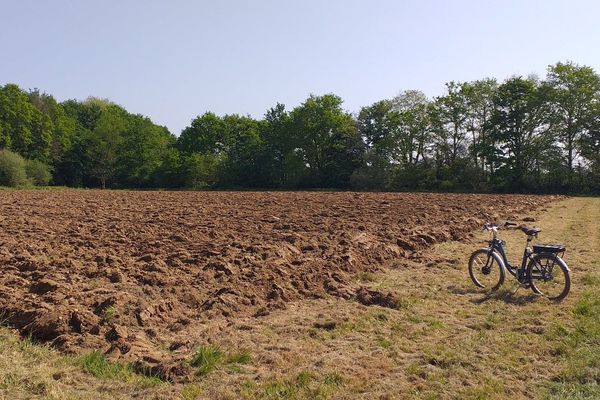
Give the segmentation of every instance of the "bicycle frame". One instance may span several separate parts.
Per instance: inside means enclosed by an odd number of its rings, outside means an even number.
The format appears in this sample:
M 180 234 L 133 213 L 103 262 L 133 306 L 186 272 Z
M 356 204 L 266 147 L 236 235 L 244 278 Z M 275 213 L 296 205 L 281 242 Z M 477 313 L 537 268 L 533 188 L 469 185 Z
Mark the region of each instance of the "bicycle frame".
M 497 252 L 501 257 L 503 261 L 507 271 L 513 276 L 520 282 L 524 279 L 528 260 L 533 260 L 532 255 L 533 254 L 529 247 L 529 243 L 531 242 L 532 238 L 528 237 L 526 246 L 523 253 L 522 261 L 520 266 L 514 266 L 509 263 L 504 247 L 505 241 L 498 239 L 494 234 L 494 238 L 489 242 L 489 246 L 490 252 Z

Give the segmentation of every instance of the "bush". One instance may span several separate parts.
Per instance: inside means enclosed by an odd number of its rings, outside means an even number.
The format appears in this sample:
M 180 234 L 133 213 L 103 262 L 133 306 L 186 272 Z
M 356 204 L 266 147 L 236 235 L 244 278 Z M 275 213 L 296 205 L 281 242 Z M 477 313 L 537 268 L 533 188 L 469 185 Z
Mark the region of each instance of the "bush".
M 51 182 L 52 176 L 51 167 L 44 163 L 40 161 L 36 160 L 27 160 L 25 168 L 27 176 L 32 183 L 37 186 L 46 186 Z
M 218 182 L 218 173 L 220 162 L 219 158 L 217 156 L 209 155 L 203 155 L 195 153 L 183 159 L 183 164 L 182 166 L 184 178 L 184 183 L 187 188 L 196 189 L 205 189 L 213 187 Z
M 7 150 L 0 150 L 0 185 L 12 187 L 25 186 L 30 183 L 27 177 L 26 170 L 26 160 L 18 154 Z

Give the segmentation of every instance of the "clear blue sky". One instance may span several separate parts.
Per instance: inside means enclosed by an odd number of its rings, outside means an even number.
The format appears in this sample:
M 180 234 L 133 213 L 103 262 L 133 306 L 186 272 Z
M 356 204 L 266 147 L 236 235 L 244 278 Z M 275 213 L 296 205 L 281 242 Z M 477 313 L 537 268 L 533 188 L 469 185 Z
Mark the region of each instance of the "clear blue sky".
M 13 82 L 26 89 L 38 87 L 61 100 L 72 98 L 83 99 L 91 95 L 108 98 L 134 112 L 150 116 L 155 122 L 167 126 L 177 135 L 195 116 L 210 110 L 218 114 L 237 113 L 261 117 L 266 109 L 281 101 L 291 109 L 311 94 L 336 93 L 345 100 L 344 108 L 353 112 L 380 99 L 389 98 L 405 89 L 420 89 L 430 96 L 442 94 L 444 82 L 472 80 L 489 76 L 503 79 L 514 74 L 544 74 L 547 66 L 558 61 L 571 60 L 600 70 L 600 2 L 570 0 L 435 1 L 271 0 L 162 0 L 120 0 L 86 1 L 0 0 L 0 84 Z

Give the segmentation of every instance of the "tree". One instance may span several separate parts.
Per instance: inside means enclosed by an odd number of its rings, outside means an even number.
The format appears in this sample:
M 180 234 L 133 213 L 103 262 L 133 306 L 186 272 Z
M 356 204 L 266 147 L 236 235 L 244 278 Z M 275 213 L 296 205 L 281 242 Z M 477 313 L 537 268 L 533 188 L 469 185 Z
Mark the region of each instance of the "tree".
M 218 156 L 210 154 L 191 153 L 183 156 L 181 171 L 181 175 L 183 175 L 183 186 L 194 189 L 204 189 L 212 187 L 218 182 L 218 178 L 220 161 Z
M 540 92 L 538 84 L 532 80 L 516 77 L 508 80 L 500 86 L 494 100 L 494 108 L 488 129 L 494 143 L 499 147 L 500 153 L 497 161 L 503 165 L 509 186 L 513 190 L 523 190 L 526 184 L 532 182 L 525 182 L 526 176 L 532 171 L 540 173 L 540 159 L 551 142 L 548 135 L 549 131 L 547 106 Z
M 399 139 L 399 132 L 401 120 L 401 114 L 395 110 L 392 100 L 382 100 L 360 110 L 357 119 L 357 125 L 365 147 L 364 166 L 354 174 L 354 185 L 361 188 L 384 188 L 388 186 L 391 178 L 395 160 L 399 151 L 397 144 Z
M 154 184 L 154 187 L 163 188 L 176 188 L 185 186 L 184 178 L 184 174 L 182 171 L 182 160 L 183 158 L 181 154 L 177 149 L 173 143 L 167 147 L 162 153 L 160 167 L 155 171 L 153 180 Z
M 469 99 L 467 95 L 466 84 L 454 82 L 450 82 L 446 84 L 447 94 L 436 98 L 433 104 L 432 111 L 434 129 L 438 150 L 438 154 L 442 156 L 446 165 L 451 166 L 461 157 L 465 155 L 466 151 L 466 144 L 468 129 L 467 122 L 469 118 Z
M 471 153 L 475 167 L 481 169 L 483 181 L 486 180 L 487 173 L 493 171 L 494 167 L 492 160 L 497 156 L 494 144 L 486 134 L 485 126 L 489 125 L 494 107 L 494 97 L 497 91 L 498 85 L 497 80 L 488 78 L 481 80 L 465 83 L 463 89 L 468 102 L 467 121 L 466 120 L 467 129 L 471 135 Z
M 127 115 L 125 126 L 122 133 L 118 148 L 115 174 L 120 185 L 128 187 L 153 187 L 155 176 L 161 167 L 169 148 L 174 145 L 176 138 L 170 134 L 167 128 L 156 125 L 149 119 L 140 115 Z
M 124 110 L 116 105 L 109 105 L 104 109 L 99 117 L 93 130 L 89 132 L 86 142 L 86 152 L 88 164 L 88 171 L 91 176 L 99 179 L 102 189 L 106 188 L 107 184 L 114 176 L 117 166 L 119 145 L 120 147 L 123 137 L 123 132 L 127 129 Z
M 264 120 L 260 127 L 260 135 L 264 142 L 266 155 L 264 162 L 267 164 L 265 168 L 268 175 L 267 179 L 271 186 L 280 187 L 294 187 L 303 175 L 305 167 L 300 156 L 297 151 L 299 147 L 300 141 L 296 131 L 292 129 L 290 114 L 285 110 L 284 104 L 278 103 L 276 106 L 271 108 L 266 112 Z
M 228 142 L 224 167 L 224 181 L 229 185 L 245 187 L 264 187 L 268 184 L 265 178 L 265 158 L 264 143 L 260 136 L 259 123 L 255 120 L 248 116 L 230 115 L 226 115 L 223 119 Z
M 359 134 L 352 116 L 341 108 L 342 101 L 340 97 L 330 94 L 322 96 L 311 95 L 304 103 L 294 109 L 291 114 L 291 124 L 295 134 L 299 139 L 299 151 L 308 170 L 304 185 L 311 187 L 321 187 L 325 185 L 337 187 L 348 187 L 350 183 L 350 177 L 354 169 L 360 165 L 359 156 L 355 148 L 356 143 L 360 140 Z M 340 159 L 333 154 L 346 153 L 351 158 L 348 162 L 344 161 L 343 165 L 339 163 Z
M 1 126 L 0 131 L 2 135 L 0 138 L 0 148 L 18 151 L 25 151 L 32 141 L 31 136 L 30 122 L 32 110 L 25 93 L 15 84 L 8 84 L 0 88 L 0 122 Z
M 61 104 L 67 115 L 75 119 L 81 128 L 90 131 L 94 129 L 103 111 L 112 103 L 105 99 L 103 100 L 91 97 L 82 102 L 75 100 L 68 100 L 62 103 Z
M 12 84 L 8 84 L 0 89 L 0 147 L 12 150 L 28 158 L 39 159 L 43 161 L 48 161 L 51 146 L 52 134 L 52 124 L 48 116 L 39 111 L 30 103 L 28 95 L 16 85 Z
M 177 141 L 177 145 L 180 151 L 187 154 L 196 153 L 207 155 L 217 155 L 225 151 L 228 140 L 225 124 L 222 119 L 213 113 L 209 112 L 197 117 L 192 121 L 190 126 L 185 128 L 181 133 Z
M 564 63 L 559 63 L 549 67 L 546 81 L 548 96 L 551 106 L 553 130 L 556 134 L 560 146 L 563 150 L 563 158 L 568 174 L 568 183 L 572 184 L 574 164 L 579 155 L 578 147 L 583 136 L 587 134 L 600 110 L 600 77 L 592 68 L 575 64 L 570 62 Z
M 401 93 L 392 100 L 393 105 L 393 109 L 399 113 L 399 129 L 397 135 L 397 148 L 394 157 L 397 162 L 404 167 L 413 167 L 420 162 L 427 162 L 426 158 L 431 137 L 430 126 L 430 114 L 429 110 L 430 104 L 428 99 L 422 92 L 414 90 L 408 90 Z
M 35 108 L 48 117 L 51 124 L 52 137 L 51 142 L 51 146 L 49 150 L 48 161 L 55 165 L 61 162 L 62 158 L 72 147 L 76 130 L 77 120 L 66 113 L 62 105 L 57 102 L 54 97 L 48 94 L 40 92 L 37 88 L 29 92 L 29 100 Z

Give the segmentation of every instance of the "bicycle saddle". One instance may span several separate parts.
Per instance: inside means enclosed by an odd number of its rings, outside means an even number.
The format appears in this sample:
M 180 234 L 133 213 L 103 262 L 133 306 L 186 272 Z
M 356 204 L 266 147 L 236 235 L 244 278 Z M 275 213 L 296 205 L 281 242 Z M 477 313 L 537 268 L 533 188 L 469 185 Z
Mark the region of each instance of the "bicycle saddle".
M 524 225 L 520 225 L 519 228 L 523 232 L 527 235 L 530 236 L 538 236 L 536 235 L 542 231 L 542 228 L 528 227 Z

